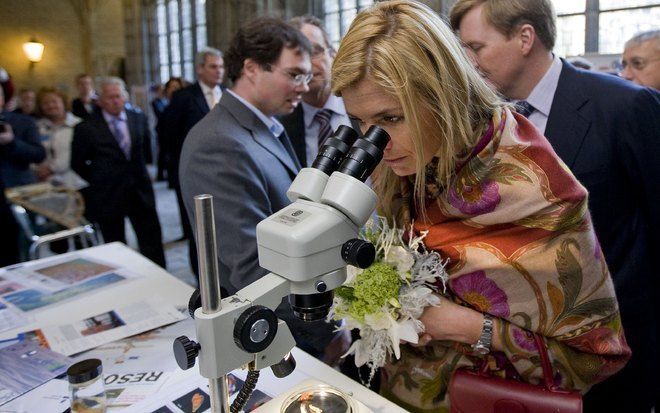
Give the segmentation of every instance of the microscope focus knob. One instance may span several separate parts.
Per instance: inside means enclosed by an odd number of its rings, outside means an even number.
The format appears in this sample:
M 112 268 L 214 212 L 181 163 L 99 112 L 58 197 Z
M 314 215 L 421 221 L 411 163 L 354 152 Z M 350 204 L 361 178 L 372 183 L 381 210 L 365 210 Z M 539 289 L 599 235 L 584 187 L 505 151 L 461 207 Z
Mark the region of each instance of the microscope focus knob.
M 186 370 L 194 366 L 196 358 L 201 347 L 198 343 L 189 339 L 185 336 L 178 336 L 173 343 L 173 349 L 176 361 L 181 369 Z
M 195 289 L 192 294 L 189 300 L 188 305 L 188 310 L 190 315 L 193 319 L 195 318 L 194 314 L 197 308 L 199 308 L 202 306 L 201 301 L 201 296 L 200 291 L 199 289 Z
M 238 318 L 235 324 L 233 334 L 236 345 L 243 350 L 249 353 L 257 353 L 266 349 L 272 342 L 276 335 L 278 327 L 278 321 L 274 311 L 264 306 L 259 305 L 255 305 L 245 310 Z
M 343 259 L 347 264 L 364 269 L 369 267 L 375 260 L 376 253 L 374 245 L 367 241 L 359 239 L 351 239 L 343 244 L 341 253 Z

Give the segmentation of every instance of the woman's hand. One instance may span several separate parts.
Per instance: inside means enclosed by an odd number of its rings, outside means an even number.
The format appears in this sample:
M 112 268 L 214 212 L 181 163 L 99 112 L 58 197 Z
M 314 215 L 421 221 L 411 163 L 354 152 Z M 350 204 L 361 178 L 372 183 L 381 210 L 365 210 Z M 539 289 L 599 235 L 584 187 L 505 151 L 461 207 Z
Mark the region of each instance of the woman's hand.
M 476 343 L 480 337 L 483 325 L 483 314 L 473 309 L 459 305 L 447 298 L 441 296 L 441 303 L 438 307 L 428 306 L 420 317 L 420 321 L 425 325 L 426 331 L 420 335 L 418 346 L 424 346 L 435 340 L 453 341 L 471 345 Z M 494 333 L 492 348 L 499 349 L 499 341 Z

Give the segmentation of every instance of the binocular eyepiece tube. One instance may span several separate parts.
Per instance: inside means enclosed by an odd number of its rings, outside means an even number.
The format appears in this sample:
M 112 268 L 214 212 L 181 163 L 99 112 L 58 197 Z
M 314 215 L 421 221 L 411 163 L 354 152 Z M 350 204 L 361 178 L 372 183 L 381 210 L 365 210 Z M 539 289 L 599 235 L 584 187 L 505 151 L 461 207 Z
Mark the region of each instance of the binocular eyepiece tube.
M 354 178 L 364 183 L 382 159 L 384 150 L 390 138 L 386 131 L 375 125 L 370 127 L 364 137 L 358 137 L 358 133 L 350 127 L 341 125 L 334 134 L 325 141 L 311 167 L 319 170 L 328 176 L 336 171 Z M 333 291 L 327 291 L 308 295 L 296 294 L 289 295 L 289 301 L 296 316 L 304 321 L 314 321 L 326 318 L 333 301 Z

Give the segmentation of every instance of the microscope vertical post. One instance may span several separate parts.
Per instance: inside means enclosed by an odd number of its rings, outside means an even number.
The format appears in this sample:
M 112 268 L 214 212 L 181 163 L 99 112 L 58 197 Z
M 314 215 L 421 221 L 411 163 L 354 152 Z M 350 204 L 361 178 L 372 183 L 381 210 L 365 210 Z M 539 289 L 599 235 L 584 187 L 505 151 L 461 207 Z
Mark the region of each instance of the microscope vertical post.
M 213 206 L 213 196 L 206 194 L 194 196 L 195 212 L 196 240 L 198 255 L 200 288 L 202 313 L 209 314 L 221 311 L 221 301 L 220 282 L 218 268 L 216 234 Z M 216 378 L 209 378 L 209 382 L 211 409 L 212 413 L 229 413 L 229 397 L 226 376 Z

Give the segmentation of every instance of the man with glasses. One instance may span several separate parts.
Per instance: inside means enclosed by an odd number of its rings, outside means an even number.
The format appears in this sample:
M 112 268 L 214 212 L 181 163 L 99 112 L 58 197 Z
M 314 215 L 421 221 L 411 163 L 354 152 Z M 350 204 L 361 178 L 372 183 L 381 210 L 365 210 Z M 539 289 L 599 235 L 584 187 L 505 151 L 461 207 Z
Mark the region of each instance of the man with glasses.
M 491 85 L 507 98 L 520 103 L 521 111 L 548 139 L 557 154 L 589 192 L 588 204 L 601 248 L 614 280 L 625 335 L 633 354 L 627 366 L 592 389 L 585 397 L 585 412 L 617 411 L 648 413 L 658 392 L 658 331 L 660 324 L 657 305 L 660 300 L 656 255 L 660 247 L 660 157 L 658 134 L 660 127 L 660 95 L 655 91 L 632 84 L 614 76 L 577 69 L 552 53 L 556 36 L 555 15 L 551 0 L 458 0 L 451 9 L 450 20 L 476 66 Z M 588 337 L 574 337 L 578 341 L 589 342 Z M 576 292 L 581 296 L 590 292 Z
M 660 29 L 656 29 L 639 33 L 625 43 L 622 61 L 622 67 L 621 76 L 640 85 L 652 88 L 656 90 L 660 90 Z
M 302 95 L 302 103 L 291 114 L 282 117 L 281 121 L 291 140 L 298 159 L 303 166 L 310 166 L 324 140 L 341 125 L 348 125 L 359 131 L 359 126 L 349 120 L 342 99 L 331 93 L 331 68 L 335 52 L 331 45 L 327 34 L 323 28 L 320 20 L 314 16 L 307 15 L 291 18 L 288 23 L 303 33 L 312 45 L 312 71 L 313 77 L 309 84 L 309 91 Z
M 180 183 L 187 212 L 192 222 L 194 217 L 194 196 L 200 194 L 213 194 L 220 278 L 223 295 L 234 293 L 265 275 L 266 271 L 259 266 L 256 239 L 256 225 L 262 220 L 290 204 L 285 193 L 301 167 L 286 132 L 276 117 L 291 113 L 299 104 L 312 76 L 310 59 L 311 47 L 304 35 L 280 19 L 262 16 L 241 27 L 231 41 L 225 59 L 227 74 L 234 84 L 225 92 L 217 105 L 191 130 L 184 143 L 180 163 Z M 294 317 L 287 300 L 277 310 L 278 317 L 287 322 L 299 347 L 316 357 L 322 357 L 325 348 L 334 336 L 331 327 L 323 322 L 305 325 Z

